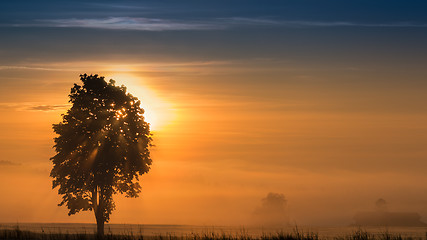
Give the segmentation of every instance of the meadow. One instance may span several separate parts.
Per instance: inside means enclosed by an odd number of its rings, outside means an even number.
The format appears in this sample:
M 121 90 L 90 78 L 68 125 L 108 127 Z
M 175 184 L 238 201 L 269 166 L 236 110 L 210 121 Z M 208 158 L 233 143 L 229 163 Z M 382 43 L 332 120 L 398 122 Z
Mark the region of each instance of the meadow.
M 145 235 L 141 232 L 136 232 L 130 231 L 126 233 L 114 234 L 110 232 L 106 234 L 102 239 L 113 240 L 140 240 L 144 239 L 149 240 L 326 240 L 330 239 L 337 240 L 421 240 L 425 238 L 419 236 L 417 237 L 404 235 L 394 232 L 384 231 L 380 233 L 374 233 L 367 231 L 362 228 L 358 228 L 353 232 L 341 235 L 337 235 L 333 237 L 319 237 L 319 233 L 300 230 L 297 226 L 290 232 L 279 231 L 275 233 L 267 233 L 260 235 L 251 235 L 242 231 L 239 233 L 211 232 L 197 233 L 191 233 L 179 235 L 169 233 L 158 235 Z M 84 233 L 38 232 L 22 230 L 17 226 L 13 229 L 0 229 L 0 239 L 45 240 L 77 240 L 81 239 L 86 240 L 96 240 L 101 238 L 94 233 Z

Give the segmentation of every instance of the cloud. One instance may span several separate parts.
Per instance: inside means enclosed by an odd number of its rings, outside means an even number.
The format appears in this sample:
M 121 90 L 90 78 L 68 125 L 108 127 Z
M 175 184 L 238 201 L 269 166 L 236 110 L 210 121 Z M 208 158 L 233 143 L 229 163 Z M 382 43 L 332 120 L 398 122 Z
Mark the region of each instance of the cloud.
M 45 104 L 41 104 L 29 102 L 8 102 L 10 103 L 4 102 L 6 103 L 0 103 L 0 109 L 4 110 L 8 110 L 29 111 L 40 111 L 44 112 L 62 110 L 66 109 L 70 107 L 70 104 L 61 104 L 53 105 Z
M 230 29 L 242 27 L 261 27 L 265 26 L 288 27 L 294 28 L 297 27 L 385 27 L 389 28 L 400 27 L 405 27 L 422 28 L 427 27 L 426 23 L 399 22 L 381 23 L 370 23 L 339 21 L 316 21 L 294 20 L 283 20 L 267 18 L 247 18 L 241 17 L 217 18 L 198 20 L 182 20 L 172 19 L 150 18 L 126 17 L 111 17 L 107 18 L 77 18 L 55 19 L 38 19 L 30 23 L 8 24 L 4 24 L 0 26 L 15 27 L 46 27 L 69 28 L 91 28 L 98 29 L 121 30 L 148 31 L 166 31 L 189 30 L 213 30 Z
M 70 106 L 67 104 L 64 104 L 60 105 L 39 105 L 27 107 L 26 110 L 35 111 L 51 111 L 62 110 L 67 108 Z
M 17 163 L 5 160 L 0 160 L 0 166 L 13 166 L 22 165 L 19 163 Z
M 144 6 L 140 6 L 133 4 L 127 4 L 119 3 L 121 4 L 113 3 L 103 3 L 87 2 L 82 3 L 89 6 L 94 6 L 98 8 L 103 8 L 106 10 L 121 10 L 119 9 L 126 10 L 148 10 L 151 8 Z
M 222 28 L 221 26 L 214 23 L 208 22 L 186 21 L 171 20 L 154 18 L 142 18 L 120 17 L 110 17 L 112 18 L 96 19 L 78 19 L 74 18 L 70 19 L 55 19 L 39 20 L 32 26 L 51 27 L 60 27 L 93 28 L 117 30 L 127 30 L 150 31 L 186 30 L 205 30 Z
M 219 20 L 230 25 L 241 26 L 248 25 L 257 26 L 270 26 L 293 27 L 427 27 L 427 24 L 423 23 L 400 22 L 382 23 L 362 23 L 358 22 L 336 21 L 315 21 L 293 20 L 278 20 L 262 18 L 250 18 L 235 17 L 231 18 L 223 18 Z
M 166 62 L 147 62 L 137 63 L 120 61 L 122 62 L 102 62 L 68 61 L 62 62 L 58 61 L 54 62 L 46 62 L 42 64 L 11 65 L 0 65 L 0 71 L 5 70 L 29 70 L 52 71 L 92 71 L 93 69 L 97 69 L 101 71 L 128 72 L 135 72 L 144 71 L 148 72 L 152 71 L 157 72 L 159 71 L 164 72 L 174 72 L 190 68 L 198 68 L 216 66 L 228 66 L 233 63 L 233 61 L 227 60 L 219 60 L 215 61 L 182 61 L 176 62 L 172 61 Z
M 284 25 L 298 27 L 387 27 L 391 28 L 398 27 L 427 27 L 427 24 L 405 23 L 368 23 L 346 22 L 326 22 L 318 21 L 320 22 L 314 21 L 288 21 L 281 23 Z
M 57 69 L 53 68 L 37 67 L 25 66 L 7 65 L 0 65 L 0 70 L 12 70 L 16 69 L 21 70 L 33 70 L 50 71 L 63 71 L 66 69 Z

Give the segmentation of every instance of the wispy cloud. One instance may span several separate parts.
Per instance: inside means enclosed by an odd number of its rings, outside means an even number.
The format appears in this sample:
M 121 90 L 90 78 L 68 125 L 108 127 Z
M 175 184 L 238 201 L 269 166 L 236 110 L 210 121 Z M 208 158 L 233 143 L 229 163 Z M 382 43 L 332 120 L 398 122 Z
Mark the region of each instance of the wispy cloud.
M 10 161 L 4 160 L 0 160 L 0 166 L 15 166 L 20 165 L 22 164 L 18 163 Z
M 29 102 L 0 102 L 0 110 L 6 110 L 27 111 L 47 112 L 54 111 L 60 111 L 68 109 L 71 105 L 72 104 L 45 104 Z
M 338 21 L 338 22 L 307 21 L 285 21 L 280 24 L 292 27 L 392 27 L 390 28 L 399 27 L 427 27 L 427 24 L 405 23 L 399 23 L 401 22 L 393 23 L 368 23 L 346 22 L 342 22 Z
M 25 110 L 36 111 L 51 111 L 62 110 L 67 108 L 70 106 L 67 104 L 63 104 L 59 105 L 39 105 L 27 107 Z
M 30 23 L 25 23 L 2 25 L 0 26 L 27 27 L 47 27 L 70 28 L 90 28 L 99 29 L 122 30 L 149 31 L 199 30 L 210 30 L 231 29 L 241 27 L 260 27 L 265 26 L 288 27 L 371 27 L 403 28 L 401 27 L 423 28 L 427 27 L 426 23 L 401 22 L 379 23 L 370 23 L 343 21 L 316 21 L 294 20 L 286 20 L 263 18 L 246 18 L 240 17 L 222 18 L 218 18 L 198 20 L 184 20 L 152 18 L 115 17 L 114 17 L 109 18 L 89 19 L 70 18 L 68 19 L 43 19 L 35 20 Z
M 128 10 L 136 10 L 140 11 L 142 10 L 146 10 L 150 9 L 149 7 L 145 6 L 139 6 L 134 4 L 116 3 L 111 3 L 105 2 L 101 3 L 93 2 L 84 2 L 83 4 L 90 6 L 94 6 L 100 8 L 108 9 L 113 10 L 121 10 L 119 9 Z
M 225 25 L 232 26 L 271 26 L 294 27 L 427 27 L 427 23 L 398 22 L 382 23 L 364 23 L 360 22 L 338 21 L 315 21 L 293 20 L 279 20 L 263 18 L 250 18 L 235 17 L 231 18 L 222 18 L 218 20 L 222 21 Z
M 38 20 L 32 26 L 57 27 L 64 27 L 87 28 L 112 29 L 113 30 L 128 30 L 151 31 L 159 31 L 182 30 L 202 30 L 217 29 L 222 27 L 212 22 L 184 21 L 152 18 L 142 18 L 120 17 L 110 17 L 112 18 L 96 19 L 60 19 Z
M 9 65 L 0 65 L 0 71 L 3 70 L 12 70 L 16 69 L 25 70 L 34 70 L 51 71 L 63 71 L 66 69 L 51 68 L 41 67 L 31 66 L 27 66 Z
M 102 71 L 129 72 L 136 72 L 140 71 L 151 72 L 156 72 L 160 71 L 165 72 L 174 72 L 180 70 L 184 70 L 188 68 L 195 68 L 215 66 L 224 66 L 232 64 L 233 62 L 229 60 L 219 60 L 217 61 L 200 61 L 158 62 L 149 62 L 137 63 L 120 61 L 122 62 L 104 62 L 100 61 L 92 62 L 86 62 L 82 61 L 74 62 L 48 62 L 41 64 L 31 64 L 31 63 L 23 65 L 0 65 L 0 71 L 5 70 L 13 70 L 15 69 L 22 70 L 57 71 L 92 71 L 95 69 Z

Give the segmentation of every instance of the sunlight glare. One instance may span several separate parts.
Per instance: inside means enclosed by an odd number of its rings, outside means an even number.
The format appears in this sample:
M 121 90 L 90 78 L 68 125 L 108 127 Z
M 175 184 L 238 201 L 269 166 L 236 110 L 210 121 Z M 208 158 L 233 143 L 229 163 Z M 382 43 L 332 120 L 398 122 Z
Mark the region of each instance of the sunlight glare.
M 115 80 L 117 86 L 123 85 L 127 87 L 127 92 L 138 98 L 141 102 L 141 106 L 145 111 L 143 115 L 145 119 L 144 120 L 150 124 L 150 128 L 153 132 L 159 130 L 167 125 L 172 121 L 174 117 L 172 105 L 159 97 L 154 90 L 150 89 L 146 84 L 145 86 L 143 79 L 130 74 L 121 73 L 106 76 L 106 80 L 113 79 Z

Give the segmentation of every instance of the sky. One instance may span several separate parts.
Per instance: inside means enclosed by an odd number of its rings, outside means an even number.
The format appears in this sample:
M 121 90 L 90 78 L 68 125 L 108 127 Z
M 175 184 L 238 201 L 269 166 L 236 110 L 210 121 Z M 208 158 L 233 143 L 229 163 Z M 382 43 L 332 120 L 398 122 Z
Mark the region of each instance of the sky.
M 427 223 L 427 147 L 427 69 L 427 3 L 423 1 L 340 1 L 336 0 L 220 1 L 0 1 L 0 180 L 0 222 L 94 222 L 93 212 L 68 216 L 66 208 L 57 206 L 60 199 L 49 175 L 52 164 L 49 159 L 54 155 L 52 125 L 61 121 L 61 115 L 69 108 L 68 95 L 73 83 L 78 83 L 80 73 L 98 74 L 128 87 L 128 91 L 141 99 L 147 121 L 151 124 L 155 146 L 151 148 L 153 164 L 149 173 L 141 177 L 142 195 L 134 200 L 116 196 L 117 208 L 111 216 L 111 223 L 161 224 L 238 225 L 250 224 L 269 193 L 282 194 L 286 199 L 286 211 L 290 222 L 302 225 L 350 225 L 356 212 L 374 210 L 376 199 L 385 198 L 389 210 L 418 212 Z

